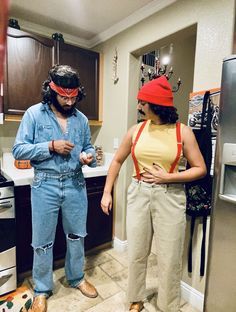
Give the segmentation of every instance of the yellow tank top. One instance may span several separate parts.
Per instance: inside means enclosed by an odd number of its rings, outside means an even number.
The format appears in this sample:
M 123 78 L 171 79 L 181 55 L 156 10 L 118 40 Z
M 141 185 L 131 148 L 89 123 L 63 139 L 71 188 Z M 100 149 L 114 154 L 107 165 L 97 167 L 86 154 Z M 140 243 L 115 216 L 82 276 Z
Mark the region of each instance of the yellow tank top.
M 143 168 L 149 168 L 155 163 L 168 172 L 170 169 L 173 162 L 175 161 L 177 153 L 176 124 L 167 124 L 157 125 L 148 120 L 138 140 L 134 150 L 134 153 L 138 163 L 140 174 L 144 172 Z M 132 143 L 133 143 L 137 135 L 139 129 L 142 123 L 137 126 L 132 138 Z M 174 173 L 178 171 L 178 163 L 174 169 Z M 134 168 L 133 176 L 136 176 L 136 172 Z M 182 131 L 182 123 L 181 125 L 181 133 Z M 182 149 L 181 151 L 181 158 L 182 156 Z

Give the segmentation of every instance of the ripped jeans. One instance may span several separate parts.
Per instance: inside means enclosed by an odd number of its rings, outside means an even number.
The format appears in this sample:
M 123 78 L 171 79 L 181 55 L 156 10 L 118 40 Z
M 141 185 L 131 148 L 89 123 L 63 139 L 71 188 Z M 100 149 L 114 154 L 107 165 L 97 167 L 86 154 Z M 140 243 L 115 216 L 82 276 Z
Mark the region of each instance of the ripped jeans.
M 55 236 L 59 210 L 61 208 L 62 216 L 62 222 L 67 241 L 67 248 L 65 262 L 65 272 L 68 282 L 71 287 L 77 287 L 84 278 L 83 265 L 84 267 L 84 238 L 86 234 L 87 202 L 87 196 L 84 178 L 82 172 L 76 173 L 58 174 L 54 174 L 42 172 L 36 172 L 34 178 L 31 188 L 32 218 L 32 245 L 34 250 L 33 271 L 33 275 L 35 296 L 42 294 L 49 296 L 52 294 L 53 286 L 53 247 Z

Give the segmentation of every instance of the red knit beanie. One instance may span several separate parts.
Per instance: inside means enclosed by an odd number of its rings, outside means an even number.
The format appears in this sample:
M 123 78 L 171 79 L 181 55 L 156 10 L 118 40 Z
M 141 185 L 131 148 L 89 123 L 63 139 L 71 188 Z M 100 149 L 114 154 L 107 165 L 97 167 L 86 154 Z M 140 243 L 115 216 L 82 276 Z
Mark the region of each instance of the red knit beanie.
M 145 84 L 139 91 L 136 99 L 146 102 L 163 106 L 173 106 L 173 98 L 172 89 L 170 84 L 165 76 L 161 76 L 161 77 L 154 79 L 151 81 Z

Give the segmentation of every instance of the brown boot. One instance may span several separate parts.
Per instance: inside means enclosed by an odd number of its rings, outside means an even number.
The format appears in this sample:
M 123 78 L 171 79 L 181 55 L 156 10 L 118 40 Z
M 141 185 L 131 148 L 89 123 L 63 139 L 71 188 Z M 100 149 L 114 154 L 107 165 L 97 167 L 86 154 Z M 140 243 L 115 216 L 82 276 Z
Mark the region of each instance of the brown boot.
M 29 312 L 46 312 L 47 310 L 47 299 L 45 295 L 39 295 L 35 297 L 34 297 L 32 306 L 31 307 L 28 311 Z
M 95 287 L 86 280 L 84 279 L 77 287 L 81 292 L 81 293 L 87 297 L 92 298 L 96 298 L 98 295 L 98 293 Z
M 140 312 L 144 307 L 144 305 L 142 301 L 138 301 L 140 302 L 135 302 L 131 303 L 129 310 L 129 311 L 136 312 Z

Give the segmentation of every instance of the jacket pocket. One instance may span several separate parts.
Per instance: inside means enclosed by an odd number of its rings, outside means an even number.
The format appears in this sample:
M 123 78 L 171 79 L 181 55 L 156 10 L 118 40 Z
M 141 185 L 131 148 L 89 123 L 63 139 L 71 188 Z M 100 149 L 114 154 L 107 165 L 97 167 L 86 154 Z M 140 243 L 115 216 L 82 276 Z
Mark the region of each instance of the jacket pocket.
M 53 136 L 53 129 L 52 125 L 43 124 L 39 124 L 41 125 L 38 125 L 38 129 L 37 134 L 38 135 L 37 140 L 39 142 L 43 142 L 52 140 Z

